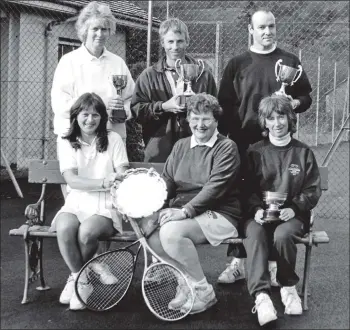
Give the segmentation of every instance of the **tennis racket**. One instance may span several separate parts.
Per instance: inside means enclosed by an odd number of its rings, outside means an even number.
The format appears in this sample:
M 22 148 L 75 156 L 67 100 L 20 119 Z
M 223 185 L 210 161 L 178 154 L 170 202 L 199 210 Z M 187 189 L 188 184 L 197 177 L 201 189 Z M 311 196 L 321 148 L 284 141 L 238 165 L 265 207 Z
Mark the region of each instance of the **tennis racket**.
M 88 309 L 95 311 L 105 311 L 111 309 L 120 302 L 127 292 L 133 279 L 136 263 L 141 246 L 138 240 L 127 246 L 116 250 L 103 253 L 93 258 L 83 266 L 79 273 L 75 283 L 75 291 L 78 298 Z M 131 248 L 138 245 L 136 253 Z
M 194 300 L 194 295 L 193 290 L 186 276 L 177 268 L 166 262 L 151 249 L 138 224 L 135 219 L 128 217 L 130 223 L 143 248 L 144 254 L 144 271 L 142 281 L 142 292 L 146 305 L 155 316 L 164 321 L 177 321 L 187 316 L 190 312 L 193 306 Z M 174 306 L 170 303 L 180 294 L 183 298 L 183 302 L 178 302 L 179 306 Z M 148 252 L 152 257 L 152 261 L 150 265 L 148 265 Z

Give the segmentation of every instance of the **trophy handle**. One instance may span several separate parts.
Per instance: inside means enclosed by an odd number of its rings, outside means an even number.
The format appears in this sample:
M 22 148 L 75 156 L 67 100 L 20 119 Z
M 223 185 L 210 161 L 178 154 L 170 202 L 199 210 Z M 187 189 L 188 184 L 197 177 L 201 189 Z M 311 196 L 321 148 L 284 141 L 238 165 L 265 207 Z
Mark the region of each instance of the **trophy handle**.
M 276 80 L 278 81 L 280 80 L 279 75 L 279 73 L 281 66 L 282 59 L 280 59 L 276 62 L 275 66 L 275 70 Z
M 182 77 L 181 70 L 178 69 L 178 63 L 179 65 L 179 69 L 181 64 L 181 59 L 177 59 L 175 62 L 175 69 L 179 77 Z
M 202 67 L 202 69 L 200 73 L 196 79 L 196 83 L 204 71 L 205 66 L 203 61 L 200 59 L 198 59 L 199 67 Z
M 302 73 L 303 70 L 301 65 L 298 65 L 298 70 L 296 74 L 296 75 L 292 81 L 290 85 L 292 86 L 300 77 Z

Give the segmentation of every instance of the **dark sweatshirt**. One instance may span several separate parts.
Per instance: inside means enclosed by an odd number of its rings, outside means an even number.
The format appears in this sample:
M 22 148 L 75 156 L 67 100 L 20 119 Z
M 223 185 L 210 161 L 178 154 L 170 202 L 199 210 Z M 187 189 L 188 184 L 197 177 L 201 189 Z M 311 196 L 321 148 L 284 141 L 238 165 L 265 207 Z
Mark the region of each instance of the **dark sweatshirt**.
M 321 195 L 320 178 L 319 169 L 314 155 L 312 151 L 308 146 L 297 140 L 292 138 L 291 142 L 285 146 L 275 146 L 267 138 L 249 147 L 247 154 L 247 167 L 243 170 L 245 192 L 244 190 L 245 209 L 247 213 L 247 218 L 252 218 L 258 209 L 265 208 L 263 198 L 263 191 L 269 191 L 287 193 L 288 197 L 282 208 L 291 208 L 294 210 L 296 217 L 305 223 L 309 222 L 311 209 L 315 207 Z
M 191 136 L 180 140 L 175 145 L 165 165 L 163 173 L 163 177 L 167 185 L 168 195 L 168 200 L 173 199 L 169 207 L 180 208 L 184 207 L 192 217 L 203 213 L 207 210 L 216 211 L 224 216 L 236 226 L 241 217 L 241 207 L 239 199 L 239 193 L 237 181 L 239 176 L 240 160 L 236 144 L 227 138 L 218 133 L 218 138 L 213 147 L 203 146 L 190 147 Z
M 162 111 L 162 103 L 166 102 L 173 96 L 170 84 L 166 76 L 164 67 L 165 57 L 164 57 L 151 67 L 145 69 L 137 79 L 131 103 L 131 110 L 137 121 L 142 127 L 143 139 L 146 145 L 145 152 L 145 161 L 154 162 L 165 162 L 172 149 L 175 142 L 180 138 L 190 136 L 191 132 L 186 121 L 186 113 L 176 114 Z M 204 71 L 197 82 L 192 82 L 192 88 L 195 93 L 205 92 L 216 97 L 217 93 L 216 83 L 208 67 L 205 67 Z M 196 63 L 194 58 L 187 56 L 185 58 L 187 63 Z
M 300 63 L 299 59 L 293 54 L 285 51 L 277 47 L 274 51 L 268 54 L 260 54 L 250 51 L 234 57 L 228 63 L 223 74 L 218 95 L 218 99 L 224 113 L 219 122 L 218 131 L 224 135 L 227 135 L 236 142 L 241 151 L 241 144 L 247 148 L 249 144 L 262 140 L 261 131 L 258 122 L 258 107 L 262 98 L 270 95 L 281 88 L 281 82 L 276 82 L 275 69 L 275 65 L 278 60 L 282 58 L 282 65 L 286 65 L 297 68 Z M 286 93 L 301 102 L 300 106 L 295 109 L 296 113 L 304 112 L 310 107 L 312 100 L 309 94 L 312 90 L 309 80 L 304 70 L 303 71 L 301 77 L 293 86 L 286 86 Z

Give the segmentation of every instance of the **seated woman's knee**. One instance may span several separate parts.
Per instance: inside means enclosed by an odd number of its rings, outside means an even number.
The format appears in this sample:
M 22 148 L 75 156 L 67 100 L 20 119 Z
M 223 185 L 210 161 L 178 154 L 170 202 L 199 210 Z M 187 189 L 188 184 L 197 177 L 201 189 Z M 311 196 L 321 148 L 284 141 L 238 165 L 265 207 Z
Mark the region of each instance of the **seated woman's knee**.
M 76 218 L 76 220 L 70 216 L 69 215 L 67 216 L 63 213 L 57 217 L 55 225 L 56 231 L 59 238 L 64 241 L 70 241 L 73 237 L 75 238 L 79 226 L 79 222 Z
M 98 240 L 99 234 L 90 227 L 81 225 L 78 232 L 78 238 L 81 243 L 86 245 L 92 242 L 96 242 Z
M 170 221 L 165 224 L 160 228 L 159 235 L 162 244 L 167 244 L 171 243 L 173 244 L 178 241 L 183 237 L 182 232 L 179 228 L 178 223 L 177 221 Z
M 274 236 L 274 241 L 277 242 L 281 242 L 286 241 L 292 239 L 293 239 L 293 232 L 289 230 L 285 227 L 287 226 L 279 226 L 275 229 Z
M 267 237 L 266 234 L 264 227 L 253 220 L 249 220 L 249 224 L 248 222 L 245 229 L 245 235 L 247 239 L 262 240 L 263 240 Z

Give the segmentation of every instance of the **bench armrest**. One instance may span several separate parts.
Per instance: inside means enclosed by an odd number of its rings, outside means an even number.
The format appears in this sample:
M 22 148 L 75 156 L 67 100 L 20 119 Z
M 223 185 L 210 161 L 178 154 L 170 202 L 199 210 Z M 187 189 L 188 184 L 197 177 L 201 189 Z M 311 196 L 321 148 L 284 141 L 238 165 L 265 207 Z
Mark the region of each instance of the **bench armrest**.
M 41 194 L 37 202 L 36 203 L 27 205 L 25 209 L 24 214 L 27 220 L 26 219 L 26 224 L 30 226 L 37 225 L 43 225 L 45 221 L 44 209 L 44 205 L 46 188 L 45 182 L 42 186 Z

